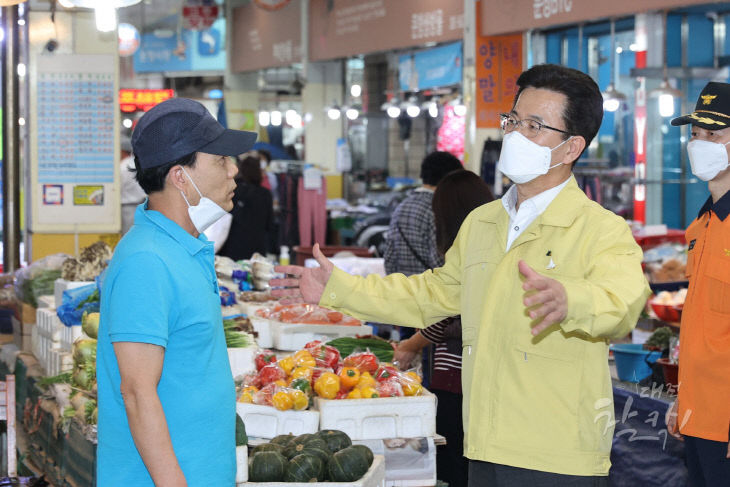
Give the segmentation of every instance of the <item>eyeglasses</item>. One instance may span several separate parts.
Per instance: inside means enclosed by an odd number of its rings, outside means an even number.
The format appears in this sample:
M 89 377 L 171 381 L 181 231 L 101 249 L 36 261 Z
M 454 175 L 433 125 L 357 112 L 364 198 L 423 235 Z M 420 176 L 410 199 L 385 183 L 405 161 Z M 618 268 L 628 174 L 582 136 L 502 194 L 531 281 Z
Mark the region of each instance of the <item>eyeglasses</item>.
M 504 132 L 511 132 L 520 128 L 524 128 L 526 133 L 525 135 L 529 138 L 533 138 L 537 136 L 543 128 L 551 130 L 568 135 L 570 135 L 570 133 L 566 131 L 552 127 L 532 119 L 526 119 L 518 120 L 513 115 L 505 113 L 500 114 L 501 127 Z

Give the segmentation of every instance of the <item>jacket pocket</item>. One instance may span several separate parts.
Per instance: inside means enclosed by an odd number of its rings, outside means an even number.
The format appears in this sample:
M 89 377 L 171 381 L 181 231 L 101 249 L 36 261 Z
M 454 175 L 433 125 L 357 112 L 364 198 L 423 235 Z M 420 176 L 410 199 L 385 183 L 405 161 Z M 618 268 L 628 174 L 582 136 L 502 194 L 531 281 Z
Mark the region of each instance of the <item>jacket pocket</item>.
M 708 264 L 707 269 L 707 274 L 709 281 L 707 284 L 707 295 L 708 305 L 711 311 L 722 314 L 730 314 L 730 259 L 718 258 L 712 258 Z
M 508 353 L 509 360 L 505 360 L 501 370 L 498 412 L 496 420 L 498 435 L 502 441 L 528 446 L 533 449 L 548 451 L 570 451 L 578 448 L 578 424 L 577 417 L 579 401 L 579 392 L 582 369 L 576 360 L 538 351 L 530 347 L 517 346 Z

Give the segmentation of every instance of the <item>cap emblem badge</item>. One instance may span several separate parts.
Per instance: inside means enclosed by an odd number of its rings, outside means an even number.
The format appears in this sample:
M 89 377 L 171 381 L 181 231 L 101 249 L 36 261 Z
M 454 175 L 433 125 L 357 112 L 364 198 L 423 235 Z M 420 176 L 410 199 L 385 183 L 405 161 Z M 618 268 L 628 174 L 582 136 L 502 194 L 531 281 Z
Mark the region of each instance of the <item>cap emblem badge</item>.
M 703 101 L 703 105 L 710 105 L 713 100 L 718 96 L 716 95 L 701 95 L 701 97 Z

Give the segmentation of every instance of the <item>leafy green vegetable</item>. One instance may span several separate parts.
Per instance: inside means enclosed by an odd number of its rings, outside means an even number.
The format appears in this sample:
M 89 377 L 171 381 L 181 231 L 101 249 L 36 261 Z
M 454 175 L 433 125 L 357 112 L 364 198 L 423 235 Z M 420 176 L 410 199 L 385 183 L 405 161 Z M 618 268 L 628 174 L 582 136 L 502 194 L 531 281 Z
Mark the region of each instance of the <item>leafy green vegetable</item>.
M 653 349 L 664 350 L 669 348 L 669 342 L 673 335 L 672 330 L 668 327 L 663 327 L 656 329 L 645 343 L 643 348 L 648 349 Z
M 242 332 L 227 330 L 225 332 L 226 344 L 227 348 L 245 348 L 251 346 L 252 342 L 249 334 Z
M 99 303 L 100 301 L 100 296 L 98 290 L 99 289 L 95 289 L 89 296 L 82 301 L 77 304 L 76 308 L 77 310 L 81 310 L 84 306 L 84 305 L 92 303 Z
M 61 383 L 72 384 L 72 372 L 65 372 L 58 375 L 49 377 L 43 377 L 38 381 L 38 385 L 42 387 L 47 387 L 53 384 Z
M 391 344 L 387 341 L 383 339 L 374 337 L 364 337 L 360 338 L 346 337 L 342 337 L 330 341 L 326 344 L 338 349 L 342 357 L 346 357 L 357 351 L 364 351 L 367 349 L 377 357 L 380 362 L 392 362 L 393 358 L 394 350 Z
M 85 419 L 87 424 L 92 425 L 97 423 L 97 413 L 96 415 L 97 407 L 97 401 L 92 399 L 86 402 L 84 406 L 85 410 Z

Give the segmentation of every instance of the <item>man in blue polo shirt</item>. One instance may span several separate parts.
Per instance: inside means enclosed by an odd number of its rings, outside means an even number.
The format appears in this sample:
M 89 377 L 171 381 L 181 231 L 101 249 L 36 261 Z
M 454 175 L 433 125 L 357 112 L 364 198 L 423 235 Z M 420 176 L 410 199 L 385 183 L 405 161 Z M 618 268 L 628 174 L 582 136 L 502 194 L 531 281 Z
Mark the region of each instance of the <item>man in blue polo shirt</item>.
M 174 486 L 235 485 L 235 391 L 226 350 L 214 264 L 213 243 L 206 239 L 202 231 L 231 209 L 237 169 L 230 157 L 249 151 L 255 140 L 256 134 L 224 129 L 200 103 L 185 99 L 170 99 L 154 107 L 141 118 L 132 136 L 136 178 L 149 198 L 136 209 L 134 226 L 119 242 L 103 283 L 97 358 L 97 375 L 99 402 L 97 486 Z

